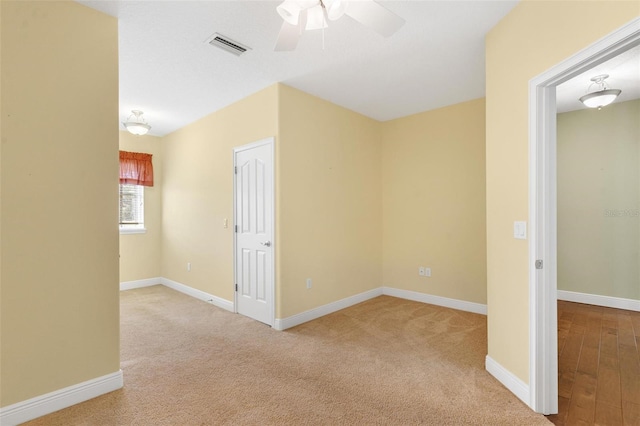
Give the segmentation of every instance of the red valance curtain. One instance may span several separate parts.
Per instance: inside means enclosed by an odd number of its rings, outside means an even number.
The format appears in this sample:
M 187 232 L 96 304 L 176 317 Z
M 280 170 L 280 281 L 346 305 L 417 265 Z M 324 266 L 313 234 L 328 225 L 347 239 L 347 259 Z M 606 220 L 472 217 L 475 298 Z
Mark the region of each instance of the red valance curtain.
M 120 176 L 120 184 L 133 184 L 147 186 L 153 186 L 153 176 L 152 155 L 150 154 L 121 151 L 119 152 Z

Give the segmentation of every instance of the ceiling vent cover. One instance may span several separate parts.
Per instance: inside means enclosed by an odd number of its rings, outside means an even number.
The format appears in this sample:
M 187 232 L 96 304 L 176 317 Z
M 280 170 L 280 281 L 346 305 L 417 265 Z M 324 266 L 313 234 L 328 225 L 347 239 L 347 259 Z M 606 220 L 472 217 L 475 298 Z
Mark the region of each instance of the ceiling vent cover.
M 214 33 L 212 36 L 207 39 L 207 41 L 209 44 L 217 47 L 235 55 L 239 56 L 245 53 L 249 50 L 251 50 L 251 48 L 218 33 Z

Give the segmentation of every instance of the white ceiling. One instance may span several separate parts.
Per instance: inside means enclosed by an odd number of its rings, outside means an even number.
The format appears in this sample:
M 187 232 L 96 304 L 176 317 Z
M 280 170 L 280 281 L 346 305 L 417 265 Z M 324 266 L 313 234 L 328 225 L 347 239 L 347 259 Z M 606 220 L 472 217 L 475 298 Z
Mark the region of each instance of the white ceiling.
M 386 38 L 346 16 L 334 22 L 325 31 L 325 50 L 322 50 L 322 31 L 305 31 L 295 52 L 273 52 L 282 21 L 276 10 L 279 1 L 182 1 L 78 0 L 79 2 L 119 18 L 120 96 L 120 119 L 124 121 L 132 109 L 142 109 L 154 135 L 162 136 L 277 82 L 281 82 L 378 120 L 384 121 L 485 96 L 484 35 L 516 5 L 517 1 L 378 1 L 406 20 L 406 24 L 393 36 Z M 216 31 L 253 49 L 239 58 L 205 42 Z
M 572 111 L 587 108 L 577 99 L 586 94 L 589 87 L 592 82 L 590 79 L 595 76 L 608 73 L 609 77 L 606 81 L 609 88 L 623 90 L 615 102 L 618 103 L 640 98 L 640 45 L 635 47 L 563 83 L 556 88 L 557 106 L 557 110 L 559 113 Z M 594 91 L 597 87 L 595 84 L 590 91 Z

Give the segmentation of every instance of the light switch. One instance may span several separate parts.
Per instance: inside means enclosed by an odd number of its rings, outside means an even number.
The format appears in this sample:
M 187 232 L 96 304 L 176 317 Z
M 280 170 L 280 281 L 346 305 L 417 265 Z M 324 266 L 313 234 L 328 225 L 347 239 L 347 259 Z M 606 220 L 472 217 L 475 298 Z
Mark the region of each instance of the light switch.
M 521 239 L 526 240 L 527 236 L 527 226 L 525 221 L 515 221 L 514 224 L 514 238 L 517 239 Z

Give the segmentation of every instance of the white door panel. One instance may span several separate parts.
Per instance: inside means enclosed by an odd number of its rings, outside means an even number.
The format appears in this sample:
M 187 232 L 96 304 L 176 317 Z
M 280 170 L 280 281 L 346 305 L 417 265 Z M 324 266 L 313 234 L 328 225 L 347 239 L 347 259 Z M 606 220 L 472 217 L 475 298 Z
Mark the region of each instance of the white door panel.
M 235 180 L 235 189 L 236 256 L 235 254 L 237 287 L 236 300 L 238 313 L 242 314 L 267 324 L 273 325 L 273 289 L 274 284 L 273 261 L 273 140 L 271 139 L 245 147 L 237 148 L 234 153 L 236 175 Z

